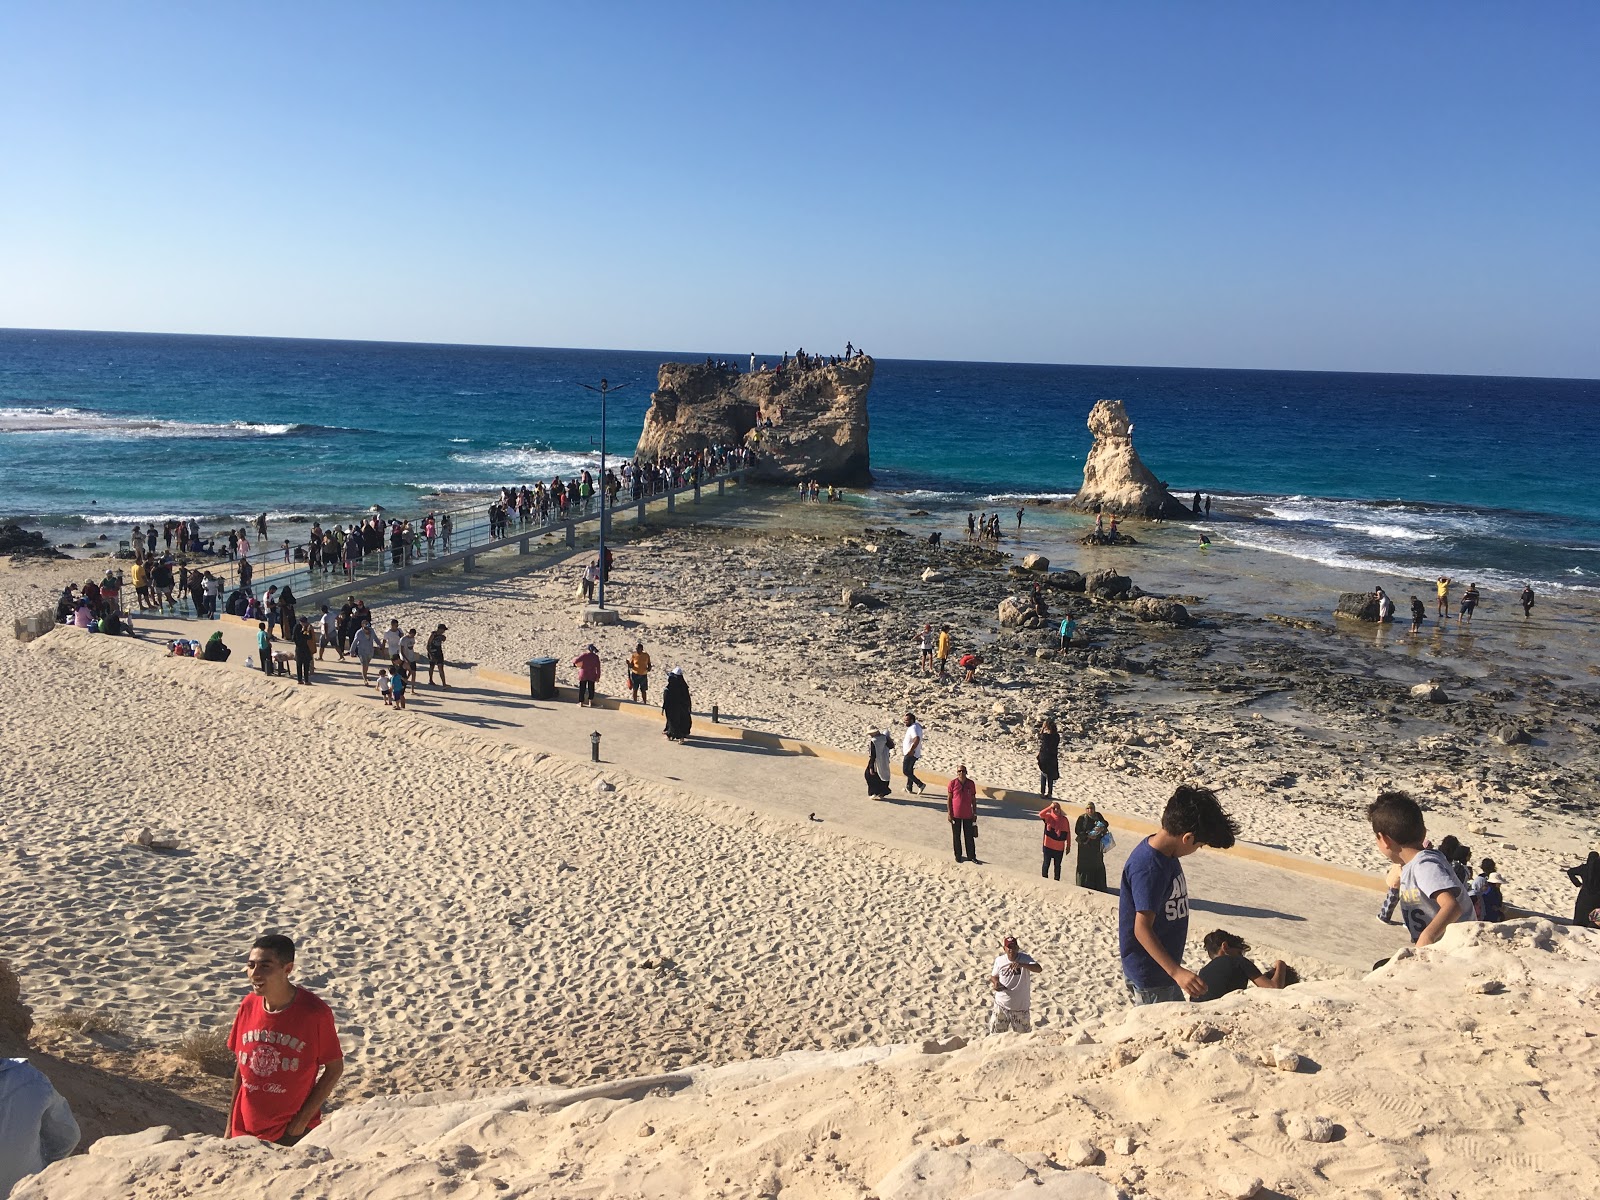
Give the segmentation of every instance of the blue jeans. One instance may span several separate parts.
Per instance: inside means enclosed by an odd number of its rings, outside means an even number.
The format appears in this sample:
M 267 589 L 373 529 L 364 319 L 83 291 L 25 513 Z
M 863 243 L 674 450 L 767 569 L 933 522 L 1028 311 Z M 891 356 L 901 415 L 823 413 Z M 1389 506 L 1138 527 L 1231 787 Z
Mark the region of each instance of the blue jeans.
M 1154 988 L 1140 988 L 1130 982 L 1125 981 L 1133 1004 L 1137 1006 L 1165 1003 L 1180 1003 L 1185 1001 L 1185 994 L 1182 988 L 1176 984 Z

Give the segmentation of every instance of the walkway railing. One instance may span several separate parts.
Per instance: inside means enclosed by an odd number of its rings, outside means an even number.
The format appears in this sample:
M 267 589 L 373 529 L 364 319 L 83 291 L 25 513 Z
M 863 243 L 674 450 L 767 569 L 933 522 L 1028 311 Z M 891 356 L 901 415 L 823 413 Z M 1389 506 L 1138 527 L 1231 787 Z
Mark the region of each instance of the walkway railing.
M 562 516 L 553 506 L 546 520 L 520 521 L 515 511 L 507 511 L 505 535 L 491 536 L 488 510 L 492 502 L 483 498 L 451 509 L 431 509 L 437 521 L 448 513 L 453 528 L 448 539 L 440 532 L 431 541 L 422 536 L 420 525 L 426 514 L 410 516 L 416 536 L 409 556 L 402 551 L 398 559 L 386 540 L 384 547 L 370 551 L 348 563 L 343 560 L 311 566 L 310 561 L 297 561 L 283 562 L 283 550 L 252 552 L 248 559 L 252 566 L 251 591 L 260 597 L 268 587 L 291 588 L 299 606 L 360 588 L 392 583 L 404 589 L 414 574 L 460 564 L 470 570 L 477 555 L 517 546 L 523 555 L 532 552 L 534 539 L 557 531 L 566 534 L 558 549 L 562 554 L 576 546 L 578 528 L 605 519 L 608 531 L 617 517 L 634 509 L 636 522 L 645 520 L 648 506 L 663 501 L 667 511 L 674 511 L 677 498 L 689 493 L 697 503 L 703 488 L 714 486 L 720 496 L 728 482 L 744 483 L 745 467 L 669 487 L 661 486 L 635 497 L 619 493 L 616 503 L 605 507 L 600 493 L 590 496 L 588 506 Z M 226 563 L 223 600 L 239 586 L 239 562 Z

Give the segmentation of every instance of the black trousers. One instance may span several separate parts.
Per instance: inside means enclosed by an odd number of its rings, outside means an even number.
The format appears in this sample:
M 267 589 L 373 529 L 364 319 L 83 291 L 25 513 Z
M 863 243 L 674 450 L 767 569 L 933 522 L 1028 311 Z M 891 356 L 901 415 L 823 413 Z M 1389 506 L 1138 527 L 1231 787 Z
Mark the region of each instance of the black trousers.
M 903 773 L 905 778 L 907 791 L 911 792 L 913 788 L 920 788 L 924 786 L 915 774 L 915 766 L 920 756 L 912 755 L 903 758 Z
M 1054 868 L 1054 879 L 1060 881 L 1064 850 L 1052 849 L 1046 846 L 1043 850 L 1043 861 L 1041 869 L 1041 877 L 1048 877 L 1052 864 Z
M 313 670 L 313 660 L 310 654 L 296 652 L 296 668 L 297 682 L 304 684 L 310 683 Z
M 976 861 L 976 820 L 971 818 L 956 818 L 951 820 L 951 829 L 953 850 L 956 862 L 963 862 L 963 842 L 965 850 L 965 858 Z
M 578 683 L 578 699 L 580 703 L 586 701 L 593 702 L 595 694 L 595 681 L 581 680 Z

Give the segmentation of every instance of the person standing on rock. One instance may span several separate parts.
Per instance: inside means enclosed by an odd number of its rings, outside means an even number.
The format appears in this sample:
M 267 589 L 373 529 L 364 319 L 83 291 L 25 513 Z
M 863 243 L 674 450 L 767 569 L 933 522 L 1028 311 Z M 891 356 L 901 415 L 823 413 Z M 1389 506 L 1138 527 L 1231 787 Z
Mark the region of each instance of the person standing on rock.
M 1465 626 L 1470 626 L 1475 609 L 1481 598 L 1475 583 L 1469 583 L 1461 598 L 1458 611 L 1458 628 Z
M 1103 839 L 1108 831 L 1108 824 L 1098 813 L 1093 802 L 1086 804 L 1085 812 L 1076 819 L 1073 830 L 1077 840 L 1077 853 L 1075 863 L 1075 882 L 1077 886 L 1099 891 L 1106 890 L 1106 872 L 1103 853 Z
M 1158 831 L 1138 843 L 1125 862 L 1119 889 L 1119 949 L 1127 989 L 1134 1005 L 1184 1001 L 1186 996 L 1198 998 L 1207 994 L 1207 984 L 1195 973 L 1181 966 L 1189 922 L 1189 896 L 1181 859 L 1206 846 L 1225 850 L 1234 844 L 1238 829 L 1210 789 L 1180 785 L 1166 803 Z
M 946 682 L 948 662 L 952 647 L 952 641 L 948 625 L 942 625 L 936 641 L 935 655 L 938 669 L 937 675 L 939 682 Z
M 240 1002 L 227 1043 L 236 1060 L 227 1138 L 251 1136 L 272 1144 L 292 1146 L 321 1121 L 321 1109 L 343 1074 L 343 1055 L 331 1010 L 321 998 L 291 982 L 296 950 L 293 940 L 281 934 L 266 934 L 256 939 L 247 956 L 246 969 L 251 991 Z
M 1425 608 L 1422 601 L 1414 594 L 1410 599 L 1410 611 L 1412 620 L 1409 633 L 1413 636 L 1417 635 L 1420 631 L 1425 618 Z
M 1008 935 L 1002 942 L 1002 954 L 996 958 L 990 976 L 992 1004 L 988 1027 L 989 1034 L 1009 1032 L 1031 1033 L 1031 976 L 1042 972 L 1042 968 L 1032 956 L 1020 951 L 1018 939 Z
M 926 785 L 915 775 L 915 766 L 921 755 L 924 732 L 923 728 L 911 712 L 905 714 L 901 750 L 903 762 L 903 773 L 906 783 L 906 793 L 911 794 L 915 791 L 926 792 Z
M 967 860 L 977 864 L 976 849 L 977 828 L 976 819 L 976 784 L 968 777 L 966 765 L 960 765 L 947 788 L 947 818 L 950 824 L 954 856 L 957 864 Z
M 1040 794 L 1045 797 L 1052 797 L 1054 785 L 1059 776 L 1059 753 L 1060 735 L 1053 718 L 1047 716 L 1041 722 L 1039 730 L 1039 747 L 1037 757 L 1037 763 L 1040 773 Z
M 1534 591 L 1530 584 L 1526 584 L 1519 596 L 1519 601 L 1523 609 L 1525 620 L 1529 618 L 1536 599 Z
M 919 636 L 920 673 L 927 674 L 933 670 L 933 660 L 934 636 L 931 623 L 925 623 L 924 627 Z
M 1441 576 L 1436 579 L 1436 586 L 1437 602 L 1436 615 L 1441 618 L 1449 618 L 1449 592 L 1452 581 L 1449 576 Z

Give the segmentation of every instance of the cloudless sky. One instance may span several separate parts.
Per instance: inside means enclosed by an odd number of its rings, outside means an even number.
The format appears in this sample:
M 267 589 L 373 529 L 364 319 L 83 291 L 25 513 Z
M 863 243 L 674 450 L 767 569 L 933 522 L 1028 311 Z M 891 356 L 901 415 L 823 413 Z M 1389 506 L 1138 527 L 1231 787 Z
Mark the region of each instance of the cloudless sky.
M 847 338 L 885 357 L 1600 377 L 1600 3 L 1565 3 L 946 3 L 357 3 L 200 4 L 21 1 L 0 7 L 0 325 L 616 348 L 841 349 Z

